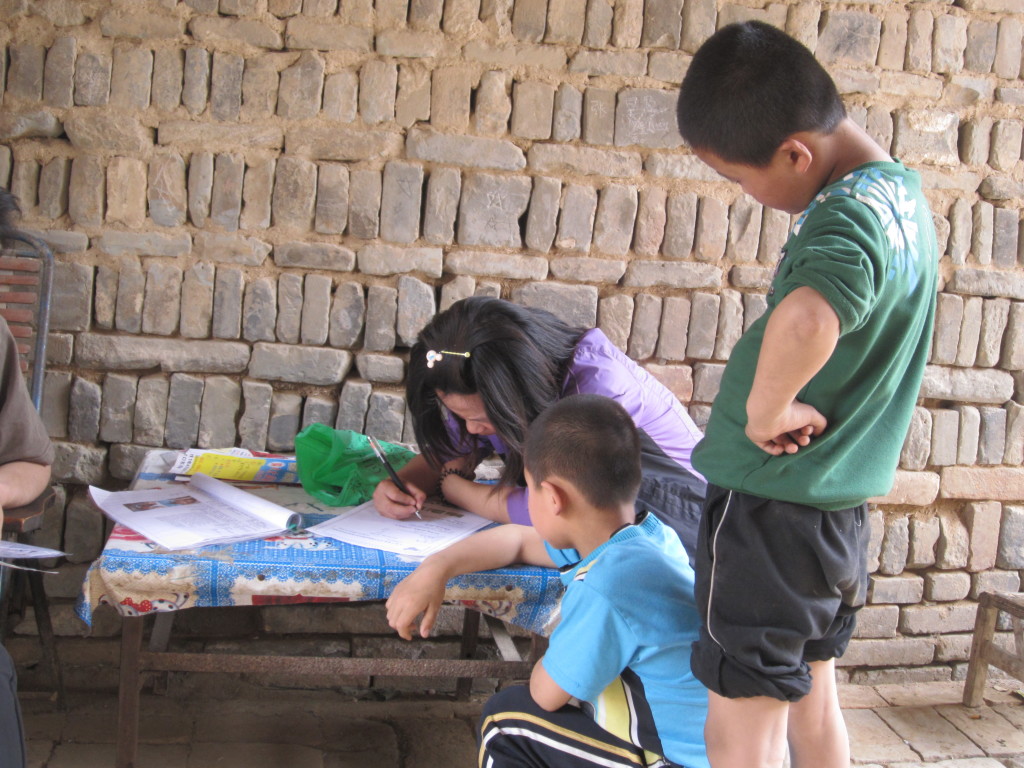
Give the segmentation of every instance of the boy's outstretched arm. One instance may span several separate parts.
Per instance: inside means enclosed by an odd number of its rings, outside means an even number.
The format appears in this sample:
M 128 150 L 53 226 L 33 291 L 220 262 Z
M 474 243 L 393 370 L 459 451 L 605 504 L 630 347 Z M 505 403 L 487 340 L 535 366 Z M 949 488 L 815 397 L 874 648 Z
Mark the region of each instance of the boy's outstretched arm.
M 553 566 L 542 539 L 533 527 L 505 524 L 476 533 L 427 558 L 396 587 L 386 603 L 388 624 L 404 639 L 411 640 L 419 615 L 424 616 L 419 624 L 419 634 L 425 638 L 430 635 L 443 599 L 446 583 L 457 575 L 498 568 L 515 563 L 548 566 Z
M 827 425 L 825 417 L 814 408 L 796 399 L 797 394 L 826 363 L 834 350 L 840 334 L 839 317 L 825 298 L 812 288 L 804 286 L 791 291 L 775 308 L 767 323 L 751 391 L 746 406 L 748 419 L 745 433 L 755 444 L 772 455 L 797 452 L 800 447 L 808 445 L 812 436 L 821 434 Z

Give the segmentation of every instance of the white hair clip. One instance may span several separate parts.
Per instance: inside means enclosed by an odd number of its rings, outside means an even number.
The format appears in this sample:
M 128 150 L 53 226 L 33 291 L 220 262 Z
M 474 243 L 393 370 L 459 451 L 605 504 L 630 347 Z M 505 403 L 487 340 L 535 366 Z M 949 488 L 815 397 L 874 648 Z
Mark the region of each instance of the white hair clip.
M 460 356 L 468 359 L 471 355 L 470 352 L 456 352 L 443 350 L 439 351 L 432 350 L 428 350 L 426 354 L 427 366 L 429 368 L 433 368 L 434 364 L 442 360 L 442 356 L 445 355 Z

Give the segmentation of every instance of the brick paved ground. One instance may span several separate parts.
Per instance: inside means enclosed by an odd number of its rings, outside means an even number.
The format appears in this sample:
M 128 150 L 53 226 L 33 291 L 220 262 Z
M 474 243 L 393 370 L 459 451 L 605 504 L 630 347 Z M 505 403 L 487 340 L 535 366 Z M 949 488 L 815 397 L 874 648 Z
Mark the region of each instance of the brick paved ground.
M 466 702 L 399 696 L 388 701 L 361 700 L 350 692 L 263 689 L 242 697 L 230 691 L 192 687 L 163 696 L 143 694 L 138 766 L 166 768 L 275 768 L 470 768 L 475 765 L 474 724 L 483 699 L 478 697 Z M 908 685 L 844 686 L 842 695 L 855 764 L 871 768 L 1024 768 L 1024 700 L 1013 692 L 1013 684 L 990 684 L 984 707 L 974 710 L 960 706 L 961 683 L 928 683 Z M 111 768 L 115 755 L 116 697 L 113 693 L 72 694 L 67 714 L 56 711 L 51 701 L 27 695 L 24 702 L 31 768 Z

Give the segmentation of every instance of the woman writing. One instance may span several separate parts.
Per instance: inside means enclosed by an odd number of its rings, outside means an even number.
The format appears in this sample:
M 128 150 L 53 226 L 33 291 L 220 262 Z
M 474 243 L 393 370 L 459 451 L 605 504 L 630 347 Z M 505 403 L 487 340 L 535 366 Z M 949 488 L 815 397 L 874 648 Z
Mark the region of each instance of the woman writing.
M 691 558 L 706 484 L 690 463 L 691 450 L 702 435 L 673 394 L 612 344 L 600 329 L 574 329 L 546 311 L 487 297 L 473 297 L 457 302 L 424 327 L 411 351 L 407 380 L 407 403 L 420 453 L 399 472 L 409 495 L 387 479 L 378 484 L 373 499 L 380 514 L 399 519 L 413 515 L 430 494 L 495 521 L 529 524 L 522 452 L 527 427 L 547 406 L 572 393 L 607 395 L 620 403 L 632 417 L 641 436 L 643 480 L 637 504 L 677 530 Z M 505 462 L 497 486 L 473 482 L 476 465 L 495 452 Z

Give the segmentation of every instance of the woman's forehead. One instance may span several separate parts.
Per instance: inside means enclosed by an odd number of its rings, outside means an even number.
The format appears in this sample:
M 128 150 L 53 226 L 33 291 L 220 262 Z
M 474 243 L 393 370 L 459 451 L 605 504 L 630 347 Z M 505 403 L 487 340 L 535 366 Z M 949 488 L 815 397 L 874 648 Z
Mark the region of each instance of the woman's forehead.
M 486 419 L 487 417 L 482 398 L 479 394 L 460 394 L 437 391 L 437 396 L 449 411 L 464 419 Z

